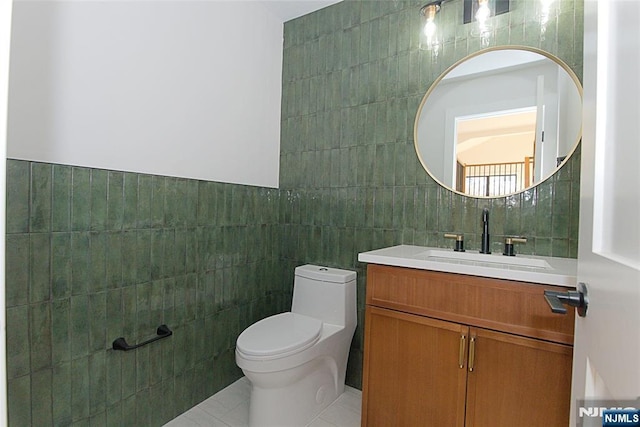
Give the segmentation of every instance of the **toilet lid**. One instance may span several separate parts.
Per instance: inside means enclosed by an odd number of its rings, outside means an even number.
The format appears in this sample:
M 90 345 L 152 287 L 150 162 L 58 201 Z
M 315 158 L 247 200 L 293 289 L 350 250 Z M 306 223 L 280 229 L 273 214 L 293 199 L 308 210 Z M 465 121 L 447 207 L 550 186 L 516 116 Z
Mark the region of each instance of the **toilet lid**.
M 260 320 L 243 331 L 237 339 L 237 349 L 245 355 L 259 357 L 285 355 L 301 351 L 313 345 L 319 339 L 322 326 L 322 322 L 318 319 L 291 312 L 285 312 Z

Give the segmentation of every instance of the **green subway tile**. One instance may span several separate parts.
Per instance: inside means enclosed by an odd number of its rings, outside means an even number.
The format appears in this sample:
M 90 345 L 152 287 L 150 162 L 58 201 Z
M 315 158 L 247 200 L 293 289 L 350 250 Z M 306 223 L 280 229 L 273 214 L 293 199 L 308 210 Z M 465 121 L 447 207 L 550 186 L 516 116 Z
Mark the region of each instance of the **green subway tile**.
M 31 267 L 30 266 L 30 240 L 28 234 L 6 235 L 6 303 L 7 307 L 28 303 L 29 298 L 29 279 Z
M 106 361 L 105 360 L 106 369 L 105 367 L 106 383 L 106 395 L 107 413 L 109 413 L 109 406 L 117 404 L 120 400 L 122 395 L 122 361 L 120 357 L 121 353 L 116 351 L 107 351 L 105 355 Z
M 152 193 L 152 176 L 148 175 L 138 175 L 137 220 L 137 228 L 149 228 L 151 225 L 151 215 Z
M 90 242 L 89 233 L 72 233 L 71 238 L 71 258 L 72 280 L 72 295 L 81 295 L 86 293 L 89 287 L 90 275 Z
M 9 307 L 6 309 L 7 357 L 7 378 L 13 379 L 26 374 L 30 372 L 30 354 L 31 350 L 30 346 L 29 327 L 29 313 L 28 306 L 24 305 L 15 307 Z
M 106 327 L 106 317 L 107 309 L 106 305 L 107 299 L 107 295 L 104 291 L 100 293 L 89 295 L 89 316 L 87 320 L 89 324 L 89 346 L 90 352 L 103 350 L 107 348 Z
M 156 228 L 163 227 L 165 223 L 165 210 L 166 186 L 167 183 L 174 178 L 167 178 L 160 176 L 153 176 L 151 184 L 152 188 L 151 189 L 151 226 Z
M 71 327 L 71 354 L 73 359 L 87 355 L 89 347 L 89 323 L 88 321 L 90 313 L 89 308 L 89 298 L 85 295 L 80 295 L 76 296 L 72 296 L 70 301 Z
M 150 266 L 151 256 L 151 230 L 138 230 L 136 237 L 136 253 L 135 257 L 136 263 L 136 279 L 137 283 L 149 281 L 151 277 L 151 270 Z
M 124 220 L 124 173 L 121 172 L 109 171 L 108 176 L 107 205 L 107 211 L 106 228 L 110 230 L 119 230 L 123 228 Z
M 107 382 L 106 377 L 107 372 L 106 365 L 106 358 L 104 350 L 91 354 L 89 357 L 89 400 L 90 414 L 94 416 L 97 414 L 104 413 L 106 406 L 106 386 Z
M 106 230 L 107 220 L 108 209 L 107 205 L 108 191 L 108 172 L 104 170 L 92 169 L 91 172 L 91 197 L 90 229 L 96 231 Z
M 186 353 L 187 349 L 186 344 L 186 335 L 184 330 L 184 326 L 174 327 L 174 333 L 171 338 L 173 340 L 174 348 L 174 375 L 178 376 L 183 373 L 186 368 Z
M 551 244 L 551 253 L 544 254 L 547 256 L 562 257 L 564 258 L 569 257 L 570 248 L 569 245 L 569 240 L 567 239 L 553 238 Z
M 134 229 L 137 225 L 138 190 L 138 176 L 133 173 L 125 173 L 123 179 L 123 216 L 122 220 L 124 229 Z
M 25 161 L 7 160 L 7 191 L 6 196 L 7 200 L 6 205 L 6 229 L 7 233 L 20 233 L 29 231 L 29 222 L 30 184 L 30 163 Z
M 28 426 L 32 425 L 31 410 L 31 375 L 26 375 L 15 379 L 7 381 L 7 401 L 8 421 L 10 426 Z
M 150 304 L 152 284 L 148 282 L 136 285 L 136 303 L 137 311 L 136 309 L 138 333 L 137 336 L 140 339 L 151 335 L 153 326 L 150 317 Z
M 212 271 L 201 274 L 198 280 L 199 290 L 198 298 L 202 300 L 204 312 L 202 317 L 205 318 L 214 314 L 216 310 L 215 299 L 215 273 Z
M 521 203 L 522 195 L 514 195 L 506 198 L 506 207 L 505 216 L 506 216 L 503 228 L 504 235 L 515 236 L 521 235 L 521 217 L 522 207 Z
M 126 401 L 130 397 L 136 395 L 136 356 L 135 352 L 118 352 L 121 359 L 121 373 L 122 395 L 122 399 Z
M 149 382 L 150 386 L 154 386 L 160 383 L 162 379 L 163 372 L 162 371 L 162 348 L 158 342 L 157 344 L 148 346 L 149 352 Z
M 122 418 L 127 423 L 131 425 L 138 425 L 132 420 L 136 420 L 136 395 L 134 394 L 122 400 Z
M 91 427 L 91 419 L 88 417 L 81 419 L 75 421 L 70 425 L 73 427 Z
M 176 227 L 178 224 L 178 218 L 177 214 L 178 210 L 178 199 L 177 178 L 166 178 L 166 191 L 164 203 L 164 210 L 165 220 L 167 227 Z
M 32 425 L 39 426 L 52 425 L 53 421 L 52 404 L 52 396 L 53 392 L 52 387 L 52 378 L 53 374 L 51 369 L 45 369 L 32 373 L 31 389 Z
M 51 356 L 53 365 L 71 360 L 71 319 L 70 298 L 54 300 L 51 306 Z
M 197 349 L 195 341 L 196 339 L 196 332 L 197 322 L 191 322 L 186 325 L 184 330 L 186 347 L 189 351 L 185 351 L 186 359 L 186 365 L 188 370 L 192 371 L 194 366 L 195 360 L 194 353 Z
M 90 414 L 90 382 L 89 357 L 83 357 L 73 360 L 71 363 L 71 398 L 72 420 L 77 421 L 87 418 Z
M 149 389 L 145 389 L 136 394 L 136 425 L 141 426 L 149 425 L 150 411 L 149 409 L 150 403 Z
M 189 227 L 195 227 L 198 223 L 198 210 L 199 206 L 198 203 L 199 197 L 198 190 L 199 186 L 199 182 L 195 180 L 187 180 L 185 183 L 184 206 L 185 210 L 185 225 Z
M 107 291 L 106 300 L 106 334 L 107 346 L 109 347 L 112 342 L 123 335 L 122 295 L 122 289 L 112 289 Z
M 157 384 L 149 389 L 149 425 L 156 425 L 160 426 L 165 424 L 168 420 L 166 421 L 164 420 L 162 411 L 164 404 L 162 384 Z M 203 401 L 207 396 L 203 396 Z
M 551 223 L 552 229 L 551 234 L 554 239 L 565 239 L 569 238 L 570 227 L 570 223 L 571 217 L 567 214 L 554 214 L 551 219 Z
M 126 424 L 122 417 L 122 404 L 120 400 L 112 405 L 108 406 L 106 410 L 106 425 L 109 427 L 119 427 Z
M 137 276 L 137 231 L 125 231 L 122 235 L 122 246 L 121 250 L 122 258 L 121 257 L 122 265 L 122 285 L 125 286 L 137 283 L 136 282 Z
M 163 385 L 169 384 L 173 384 L 174 372 L 174 353 L 175 347 L 173 341 L 166 340 L 161 343 L 162 355 L 162 371 L 164 380 Z
M 91 174 L 90 169 L 75 167 L 72 170 L 72 190 L 71 213 L 71 226 L 73 231 L 85 231 L 89 230 L 91 222 Z
M 123 336 L 130 341 L 135 340 L 137 336 L 137 326 L 136 319 L 137 307 L 136 303 L 137 299 L 136 294 L 136 286 L 130 286 L 122 289 L 122 318 Z
M 175 278 L 167 278 L 162 281 L 163 285 L 163 314 L 164 324 L 167 324 L 171 328 L 175 323 Z
M 72 256 L 71 233 L 54 233 L 51 238 L 51 275 L 52 295 L 53 299 L 66 298 L 71 295 L 72 287 Z
M 105 276 L 107 289 L 112 289 L 120 287 L 123 281 L 123 271 L 122 248 L 123 241 L 122 240 L 123 233 L 119 232 L 116 232 L 107 234 L 106 239 L 106 274 Z
M 193 273 L 186 275 L 185 292 L 185 320 L 190 322 L 195 320 L 196 314 L 197 292 L 197 275 Z
M 571 200 L 571 181 L 558 181 L 554 183 L 554 191 L 553 200 L 554 214 L 567 214 L 569 213 L 567 208 Z M 562 211 L 563 209 L 567 209 L 567 211 Z
M 165 231 L 164 229 L 156 229 L 151 232 L 151 242 L 150 265 L 150 272 L 152 280 L 163 277 L 164 257 L 164 247 L 165 239 L 164 235 Z
M 149 386 L 150 369 L 149 368 L 149 346 L 144 346 L 136 351 L 136 386 L 137 394 L 146 390 Z
M 152 330 L 154 330 L 163 323 L 164 284 L 162 280 L 152 281 L 150 288 L 149 303 L 150 322 L 151 320 Z
M 89 280 L 89 292 L 92 293 L 104 291 L 106 288 L 106 273 L 107 251 L 107 237 L 106 233 L 98 232 L 93 232 L 89 234 L 90 244 L 90 254 L 89 265 L 90 269 Z
M 215 212 L 216 212 L 214 192 L 214 182 L 198 181 L 198 206 L 197 204 L 198 225 L 204 225 L 215 219 Z
M 107 423 L 107 417 L 106 410 L 104 411 L 99 413 L 91 416 L 89 420 L 89 423 L 90 427 L 106 427 Z
M 29 299 L 31 303 L 49 300 L 51 296 L 50 239 L 50 234 L 30 234 L 30 280 Z
M 50 164 L 36 163 L 31 163 L 31 189 L 30 193 L 31 197 L 29 214 L 30 218 L 30 226 L 29 230 L 32 232 L 47 232 L 51 230 L 52 200 L 52 167 Z
M 246 221 L 243 202 L 245 193 L 244 187 L 238 186 L 231 186 L 229 189 L 229 193 L 231 202 L 229 206 L 229 214 L 228 218 L 229 220 L 228 224 L 244 224 Z
M 544 237 L 535 237 L 535 254 L 543 256 L 551 256 L 552 252 L 552 239 Z
M 164 276 L 168 277 L 174 274 L 194 273 L 196 270 L 196 260 L 195 233 L 194 229 L 186 230 L 176 230 L 173 250 L 170 250 L 171 247 L 165 241 L 165 257 L 168 265 L 173 264 L 174 270 L 172 271 L 165 270 Z M 169 263 L 169 256 L 171 256 L 172 263 Z M 171 235 L 169 234 L 166 238 L 171 239 Z
M 29 326 L 31 343 L 30 347 L 31 359 L 31 371 L 36 371 L 51 366 L 52 348 L 51 335 L 51 307 L 49 303 L 41 303 L 39 304 L 34 304 L 30 306 L 30 321 Z
M 58 365 L 54 365 L 52 377 L 52 388 L 54 392 L 52 394 L 52 403 L 53 425 L 58 426 L 66 426 L 71 425 L 72 421 L 71 402 L 72 390 L 71 362 L 66 362 Z
M 58 165 L 53 165 L 52 202 L 52 223 L 51 227 L 52 231 L 69 231 L 71 228 L 71 212 L 72 178 L 72 169 L 70 166 Z

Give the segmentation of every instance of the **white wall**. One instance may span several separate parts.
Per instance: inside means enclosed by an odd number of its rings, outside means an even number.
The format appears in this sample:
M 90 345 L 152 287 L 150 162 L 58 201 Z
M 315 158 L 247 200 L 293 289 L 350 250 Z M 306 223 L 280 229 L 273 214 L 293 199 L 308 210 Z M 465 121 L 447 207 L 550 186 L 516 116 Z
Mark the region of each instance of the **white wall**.
M 278 187 L 283 22 L 257 2 L 202 1 L 19 1 L 14 4 L 9 101 L 8 157 L 13 158 L 271 187 Z

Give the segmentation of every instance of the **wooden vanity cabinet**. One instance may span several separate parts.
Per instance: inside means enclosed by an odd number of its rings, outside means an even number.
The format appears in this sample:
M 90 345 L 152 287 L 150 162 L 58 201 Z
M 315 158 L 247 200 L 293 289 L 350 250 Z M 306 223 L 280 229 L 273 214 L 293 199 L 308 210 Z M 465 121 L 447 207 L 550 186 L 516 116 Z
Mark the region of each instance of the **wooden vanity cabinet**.
M 509 427 L 520 426 L 535 427 L 568 426 L 570 396 L 573 331 L 573 315 L 560 316 L 551 312 L 543 297 L 544 289 L 562 290 L 558 287 L 370 264 L 368 268 L 363 387 L 362 426 L 368 426 Z

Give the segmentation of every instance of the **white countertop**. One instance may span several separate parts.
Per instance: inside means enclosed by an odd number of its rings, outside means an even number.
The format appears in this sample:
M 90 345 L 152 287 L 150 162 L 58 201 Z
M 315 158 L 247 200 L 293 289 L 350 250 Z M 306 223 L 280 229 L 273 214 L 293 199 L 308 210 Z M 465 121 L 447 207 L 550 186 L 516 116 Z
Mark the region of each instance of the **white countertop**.
M 523 255 L 517 255 L 513 257 L 504 256 L 500 253 L 488 254 L 480 254 L 476 251 L 469 251 L 462 253 L 457 253 L 450 249 L 436 248 L 408 245 L 401 245 L 360 253 L 357 258 L 361 262 L 461 274 L 520 281 L 543 284 L 576 287 L 577 259 Z

